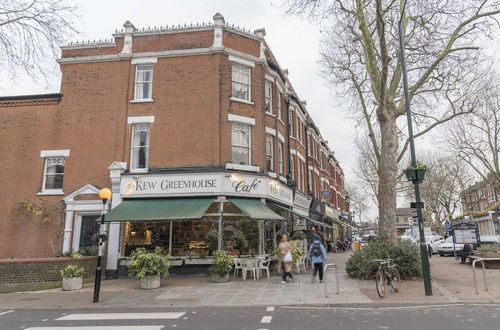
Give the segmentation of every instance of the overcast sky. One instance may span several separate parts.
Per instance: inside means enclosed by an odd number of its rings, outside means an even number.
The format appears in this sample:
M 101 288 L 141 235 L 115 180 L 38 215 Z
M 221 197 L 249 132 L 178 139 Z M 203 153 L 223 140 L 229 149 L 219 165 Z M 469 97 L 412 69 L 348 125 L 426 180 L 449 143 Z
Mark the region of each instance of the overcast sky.
M 319 43 L 321 36 L 320 28 L 300 18 L 285 16 L 285 9 L 281 7 L 282 0 L 168 0 L 126 0 L 86 0 L 77 2 L 81 8 L 81 19 L 80 34 L 73 37 L 71 41 L 110 38 L 115 29 L 120 28 L 125 21 L 129 20 L 137 27 L 191 23 L 211 21 L 214 14 L 220 12 L 227 22 L 253 30 L 262 27 L 266 29 L 268 43 L 281 66 L 289 70 L 289 77 L 300 98 L 307 101 L 307 109 L 320 129 L 323 137 L 329 141 L 329 146 L 335 153 L 346 175 L 346 181 L 353 180 L 352 168 L 354 161 L 353 139 L 355 134 L 352 122 L 345 118 L 345 114 L 339 106 L 340 102 L 333 97 L 331 91 L 324 85 L 324 81 L 319 74 Z M 44 81 L 35 82 L 20 76 L 16 83 L 5 81 L 0 82 L 0 95 L 31 94 L 49 92 L 58 92 L 60 87 L 60 76 L 53 76 L 48 87 Z

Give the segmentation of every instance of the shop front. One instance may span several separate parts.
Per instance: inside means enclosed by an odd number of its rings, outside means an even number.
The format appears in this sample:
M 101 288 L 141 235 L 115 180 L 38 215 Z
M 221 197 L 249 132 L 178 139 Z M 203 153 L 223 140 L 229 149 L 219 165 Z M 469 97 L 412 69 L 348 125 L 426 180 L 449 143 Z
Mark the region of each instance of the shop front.
M 125 173 L 121 176 L 119 190 L 120 203 L 116 203 L 106 215 L 105 220 L 111 226 L 120 227 L 119 243 L 111 235 L 108 246 L 108 268 L 126 264 L 132 251 L 139 247 L 152 249 L 158 246 L 163 247 L 164 253 L 170 255 L 174 266 L 197 264 L 203 265 L 211 264 L 211 255 L 215 250 L 224 249 L 235 255 L 254 255 L 271 254 L 278 243 L 276 239 L 277 233 L 291 230 L 291 218 L 280 210 L 293 207 L 293 191 L 281 182 L 265 176 L 248 174 L 223 172 L 212 172 L 208 173 L 161 173 L 134 175 Z M 115 264 L 109 261 L 115 255 Z

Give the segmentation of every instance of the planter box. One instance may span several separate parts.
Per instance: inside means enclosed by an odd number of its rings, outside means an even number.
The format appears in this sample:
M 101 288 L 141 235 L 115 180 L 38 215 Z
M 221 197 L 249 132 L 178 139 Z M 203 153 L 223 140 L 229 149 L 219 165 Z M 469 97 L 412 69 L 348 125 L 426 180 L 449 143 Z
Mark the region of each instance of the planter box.
M 412 182 L 417 181 L 421 182 L 424 181 L 425 177 L 425 174 L 427 170 L 426 168 L 408 168 L 405 170 L 405 174 L 408 181 Z
M 229 274 L 222 276 L 218 274 L 213 273 L 212 276 L 212 282 L 219 283 L 221 283 L 228 282 L 230 278 L 229 275 Z
M 141 279 L 141 283 L 140 285 L 141 289 L 146 289 L 144 290 L 159 288 L 160 286 L 160 276 L 158 275 L 155 275 L 151 276 L 147 276 Z
M 62 285 L 62 290 L 65 291 L 71 291 L 78 290 L 82 288 L 82 277 L 74 278 L 64 278 L 63 276 Z
M 478 252 L 480 253 L 475 253 L 475 256 L 482 258 L 500 258 L 500 252 Z M 500 260 L 498 261 L 484 261 L 485 267 L 489 269 L 500 269 Z
M 213 263 L 213 259 L 209 257 L 205 258 L 191 258 L 193 259 L 186 258 L 184 262 L 185 265 L 210 265 Z

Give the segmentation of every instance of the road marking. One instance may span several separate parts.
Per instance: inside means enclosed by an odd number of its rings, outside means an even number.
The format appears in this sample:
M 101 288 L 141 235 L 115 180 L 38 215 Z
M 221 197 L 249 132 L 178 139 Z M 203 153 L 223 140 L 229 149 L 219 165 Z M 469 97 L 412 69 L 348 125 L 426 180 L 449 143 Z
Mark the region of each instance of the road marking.
M 149 325 L 144 326 L 81 326 L 61 327 L 55 326 L 57 327 L 33 327 L 27 328 L 24 330 L 82 330 L 160 330 L 165 327 L 162 325 L 155 325 L 153 326 Z
M 390 310 L 407 309 L 411 309 L 430 308 L 449 307 L 462 306 L 466 304 L 436 304 L 434 305 L 428 305 L 410 306 L 406 306 L 388 307 L 384 307 L 376 308 L 379 310 Z
M 13 312 L 15 311 L 13 310 L 6 310 L 8 311 L 0 312 L 0 316 L 3 315 Z
M 275 307 L 271 306 L 272 307 L 267 307 L 266 310 L 268 312 L 274 312 L 275 311 Z
M 312 307 L 304 306 L 283 306 L 280 308 L 287 309 L 306 309 L 329 310 L 367 310 L 371 311 L 376 310 L 387 310 L 410 309 L 418 309 L 431 308 L 450 307 L 454 307 L 463 306 L 467 304 L 461 303 L 456 304 L 440 304 L 428 305 L 406 306 L 384 307 L 337 307 L 333 306 L 329 307 L 325 306 L 310 306 Z M 480 306 L 484 306 L 484 304 L 477 304 Z
M 272 319 L 272 316 L 263 316 L 260 322 L 261 323 L 271 323 Z
M 61 317 L 55 320 L 118 320 L 145 319 L 177 319 L 181 317 L 186 313 L 183 312 L 167 312 L 163 313 L 99 313 L 77 314 L 71 314 Z

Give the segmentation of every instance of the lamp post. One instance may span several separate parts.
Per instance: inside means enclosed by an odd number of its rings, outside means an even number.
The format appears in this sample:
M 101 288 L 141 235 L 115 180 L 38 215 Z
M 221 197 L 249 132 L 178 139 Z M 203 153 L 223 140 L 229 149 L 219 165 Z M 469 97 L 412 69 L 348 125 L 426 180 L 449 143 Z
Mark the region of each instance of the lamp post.
M 103 252 L 104 246 L 103 248 L 105 234 L 104 233 L 104 225 L 107 201 L 111 198 L 112 193 L 110 189 L 104 188 L 99 191 L 99 196 L 102 200 L 103 206 L 101 213 L 101 221 L 99 231 L 99 245 L 97 263 L 95 278 L 93 299 L 93 303 L 99 302 L 99 298 L 101 278 L 101 265 Z
M 410 147 L 411 160 L 412 168 L 415 169 L 417 165 L 411 115 L 408 82 L 405 53 L 405 38 L 403 30 L 403 25 L 402 21 L 406 5 L 406 0 L 405 0 L 403 6 L 398 24 L 400 48 L 400 58 L 402 69 L 402 73 L 404 94 Z M 427 245 L 425 241 L 423 220 L 422 217 L 422 205 L 419 186 L 420 181 L 416 178 L 411 182 L 413 182 L 415 193 L 417 215 L 420 240 L 420 249 L 422 268 L 424 281 L 425 295 L 430 296 L 432 295 L 432 290 Z

